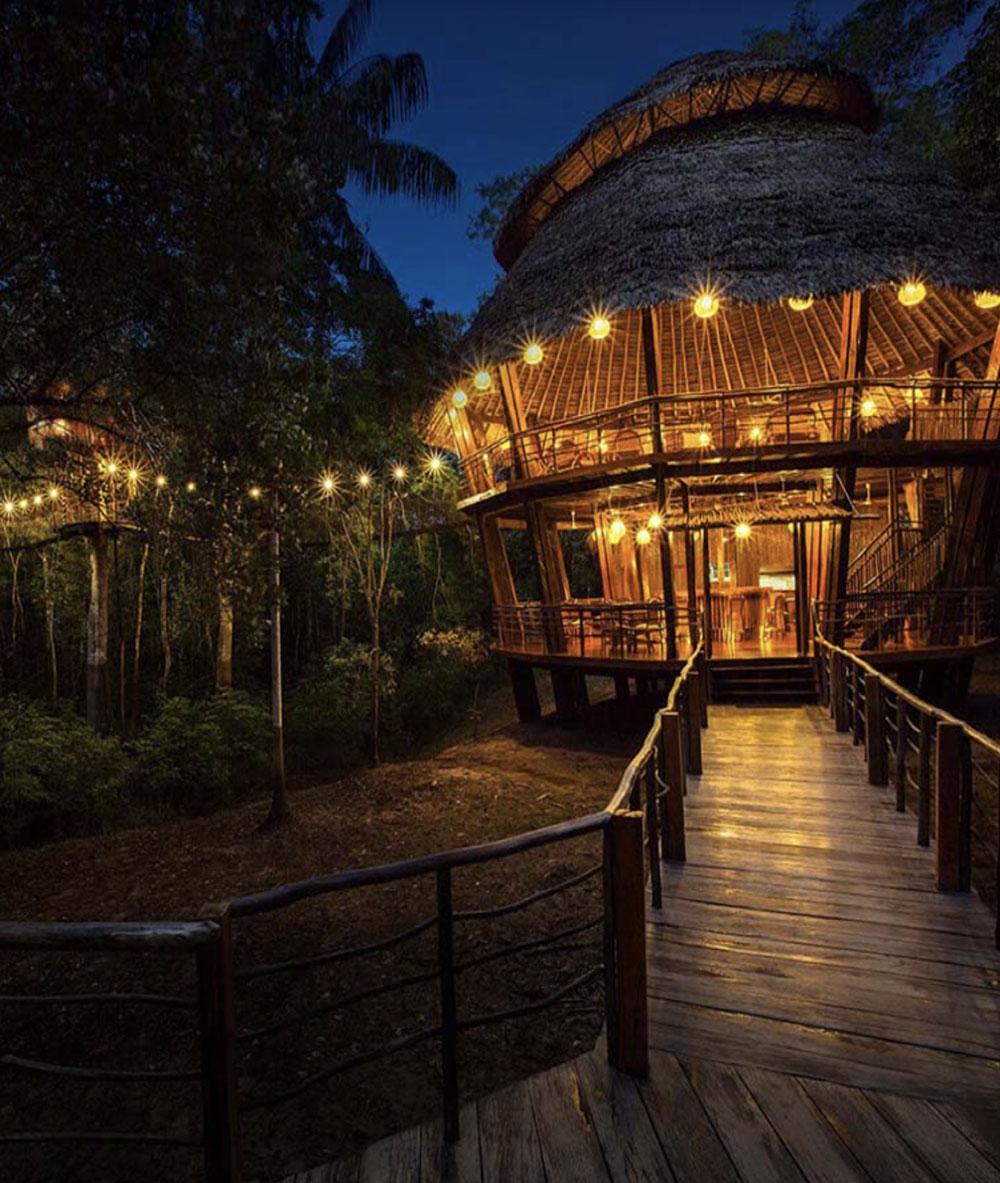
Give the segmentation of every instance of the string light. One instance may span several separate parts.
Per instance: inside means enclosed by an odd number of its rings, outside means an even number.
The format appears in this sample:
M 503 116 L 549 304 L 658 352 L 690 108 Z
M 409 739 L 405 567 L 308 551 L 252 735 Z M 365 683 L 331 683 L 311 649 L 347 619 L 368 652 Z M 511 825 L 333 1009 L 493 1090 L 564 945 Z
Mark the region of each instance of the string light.
M 588 334 L 593 340 L 598 341 L 604 340 L 610 335 L 611 329 L 611 323 L 607 316 L 600 313 L 595 313 L 590 319 L 588 327 Z
M 185 486 L 185 491 L 190 494 L 196 492 L 197 488 L 196 482 L 190 479 Z
M 324 472 L 319 479 L 320 490 L 329 497 L 338 491 L 338 479 L 334 473 L 330 472 Z
M 452 396 L 452 400 L 453 406 L 457 409 L 463 408 L 468 402 L 468 395 L 465 390 L 458 388 L 453 391 Z
M 640 546 L 644 546 L 649 544 L 651 540 L 651 532 L 645 527 L 640 527 L 637 531 L 635 537 L 636 544 Z
M 249 497 L 254 500 L 259 500 L 262 496 L 262 488 L 258 485 L 252 485 L 248 490 Z
M 751 534 L 751 527 L 749 523 L 744 521 L 736 523 L 734 527 L 734 534 L 737 539 L 741 540 L 745 540 L 749 538 Z
M 763 430 L 760 426 L 756 425 L 751 427 L 749 433 L 749 438 L 751 442 L 758 443 L 762 441 L 763 437 Z
M 663 523 L 663 519 L 659 512 L 654 511 L 649 517 L 647 521 L 647 525 L 650 530 L 658 530 L 662 528 Z
M 927 292 L 925 284 L 918 280 L 913 279 L 905 282 L 899 287 L 897 294 L 899 302 L 906 307 L 912 307 L 918 305 L 926 296 Z
M 612 544 L 618 544 L 627 532 L 627 528 L 624 522 L 620 517 L 616 517 L 610 524 L 609 531 L 609 539 Z
M 442 471 L 444 464 L 443 456 L 437 452 L 431 452 L 428 456 L 425 462 L 425 466 L 428 472 L 432 475 L 437 475 Z
M 544 355 L 542 347 L 538 342 L 532 341 L 527 344 L 523 350 L 522 357 L 524 364 L 531 366 L 540 364 Z
M 710 447 L 712 442 L 712 438 L 710 432 L 706 431 L 701 431 L 698 435 L 697 439 L 699 448 L 706 449 Z
M 40 506 L 43 502 L 43 498 L 42 494 L 38 493 L 33 496 L 32 501 L 35 506 Z
M 489 371 L 485 369 L 480 369 L 474 374 L 473 383 L 475 389 L 480 392 L 484 392 L 489 391 L 492 385 L 492 377 Z
M 29 506 L 28 498 L 21 498 L 17 504 L 19 509 L 23 510 L 27 510 Z
M 53 486 L 48 489 L 48 495 L 49 499 L 54 501 L 58 499 L 60 495 L 58 488 Z
M 356 482 L 359 488 L 366 490 L 370 488 L 372 484 L 372 475 L 367 469 L 360 469 L 357 474 L 356 478 Z
M 814 297 L 811 293 L 805 296 L 792 296 L 788 298 L 788 305 L 791 310 L 798 312 L 803 312 L 809 309 L 814 304 Z
M 163 474 L 158 474 L 155 479 L 155 486 L 159 489 L 164 489 L 167 485 L 167 477 Z
M 984 310 L 989 310 L 1000 306 L 1000 291 L 978 291 L 974 293 L 974 302 L 977 307 Z
M 104 468 L 107 475 L 112 476 L 116 475 L 118 471 L 118 465 L 116 461 L 112 459 L 110 459 L 104 462 Z
M 720 307 L 720 300 L 717 294 L 711 291 L 702 291 L 695 297 L 692 307 L 694 315 L 701 319 L 708 319 L 715 316 L 718 312 Z
M 3 510 L 5 514 L 12 515 L 16 509 L 14 502 L 10 500 L 5 500 L 3 504 Z
M 402 463 L 398 463 L 392 467 L 392 474 L 393 478 L 397 483 L 401 483 L 405 481 L 408 475 L 406 467 Z

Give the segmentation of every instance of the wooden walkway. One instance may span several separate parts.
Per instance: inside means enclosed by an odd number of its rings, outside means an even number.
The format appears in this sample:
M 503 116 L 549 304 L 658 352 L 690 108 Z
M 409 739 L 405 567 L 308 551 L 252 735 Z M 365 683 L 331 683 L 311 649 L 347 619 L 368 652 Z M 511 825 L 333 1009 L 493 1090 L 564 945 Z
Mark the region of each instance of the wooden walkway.
M 369 1147 L 361 1157 L 296 1176 L 297 1183 L 458 1180 L 479 1183 L 595 1180 L 762 1181 L 933 1180 L 943 1183 L 1000 1183 L 1000 956 L 993 944 L 992 921 L 976 896 L 940 895 L 933 887 L 931 852 L 915 847 L 915 819 L 895 812 L 889 791 L 867 786 L 862 752 L 834 730 L 820 708 L 763 709 L 716 706 L 704 742 L 704 775 L 690 779 L 687 806 L 688 862 L 665 869 L 663 911 L 648 910 L 651 1078 L 641 1083 L 611 1072 L 599 1050 L 467 1106 L 461 1144 L 445 1148 L 436 1125 L 410 1130 Z

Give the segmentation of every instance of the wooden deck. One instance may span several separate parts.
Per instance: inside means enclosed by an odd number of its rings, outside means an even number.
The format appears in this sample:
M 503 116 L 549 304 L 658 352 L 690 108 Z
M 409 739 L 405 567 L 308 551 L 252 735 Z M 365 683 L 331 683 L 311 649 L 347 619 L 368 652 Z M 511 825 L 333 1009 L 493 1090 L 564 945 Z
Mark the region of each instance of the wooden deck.
M 665 869 L 663 910 L 648 910 L 651 1078 L 639 1083 L 608 1070 L 599 1050 L 467 1106 L 461 1144 L 445 1148 L 436 1125 L 410 1130 L 369 1147 L 361 1157 L 295 1176 L 297 1183 L 448 1179 L 477 1181 L 564 1180 L 741 1180 L 1000 1181 L 1000 955 L 994 947 L 991 918 L 976 896 L 943 895 L 933 890 L 932 853 L 916 848 L 914 818 L 895 813 L 889 791 L 867 786 L 862 753 L 815 708 L 766 709 L 716 706 L 704 742 L 704 774 L 690 779 L 687 803 L 688 862 Z

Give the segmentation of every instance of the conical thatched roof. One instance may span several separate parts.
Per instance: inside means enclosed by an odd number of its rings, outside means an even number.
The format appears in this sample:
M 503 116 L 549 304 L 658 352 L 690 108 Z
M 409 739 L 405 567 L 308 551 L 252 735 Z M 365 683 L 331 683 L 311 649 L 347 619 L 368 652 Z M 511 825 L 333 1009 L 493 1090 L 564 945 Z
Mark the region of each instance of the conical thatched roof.
M 963 289 L 1000 288 L 1000 215 L 976 202 L 941 169 L 891 153 L 873 136 L 874 110 L 867 87 L 855 77 L 812 63 L 785 63 L 737 54 L 713 54 L 677 63 L 596 120 L 575 143 L 526 187 L 498 234 L 498 256 L 513 261 L 509 272 L 477 315 L 468 339 L 473 353 L 495 360 L 514 356 L 527 335 L 555 338 L 578 332 L 585 310 L 598 304 L 614 312 L 689 299 L 698 287 L 709 283 L 731 302 L 771 302 L 800 292 L 820 296 L 895 282 L 916 273 L 930 285 Z

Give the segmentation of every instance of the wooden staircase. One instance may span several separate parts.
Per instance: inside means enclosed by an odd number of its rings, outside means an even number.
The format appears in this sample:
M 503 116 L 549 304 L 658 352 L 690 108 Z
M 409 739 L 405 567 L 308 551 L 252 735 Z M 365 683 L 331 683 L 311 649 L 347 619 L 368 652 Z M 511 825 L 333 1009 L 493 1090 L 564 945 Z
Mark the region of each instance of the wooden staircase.
M 816 703 L 817 695 L 812 662 L 807 658 L 712 659 L 709 664 L 712 702 L 752 705 L 793 705 Z

